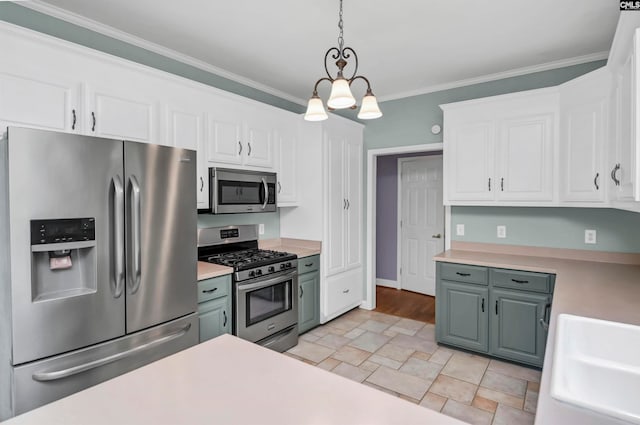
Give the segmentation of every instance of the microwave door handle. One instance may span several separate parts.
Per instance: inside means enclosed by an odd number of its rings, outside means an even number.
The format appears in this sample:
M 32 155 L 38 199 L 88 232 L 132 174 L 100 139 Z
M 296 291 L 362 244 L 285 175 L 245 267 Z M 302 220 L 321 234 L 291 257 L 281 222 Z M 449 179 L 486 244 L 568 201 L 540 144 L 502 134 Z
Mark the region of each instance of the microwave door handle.
M 261 179 L 263 185 L 264 193 L 264 202 L 261 208 L 264 210 L 266 208 L 268 201 L 268 187 L 266 182 L 264 178 Z

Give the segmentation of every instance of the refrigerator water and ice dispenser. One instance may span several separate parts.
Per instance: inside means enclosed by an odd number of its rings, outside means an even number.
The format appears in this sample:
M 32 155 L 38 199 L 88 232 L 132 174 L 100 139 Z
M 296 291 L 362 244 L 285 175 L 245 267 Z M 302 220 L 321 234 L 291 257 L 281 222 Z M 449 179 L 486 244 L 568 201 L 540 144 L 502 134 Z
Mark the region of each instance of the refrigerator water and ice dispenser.
M 32 271 L 31 275 L 32 295 L 32 302 L 42 301 L 80 295 L 95 292 L 97 287 L 97 278 L 95 245 L 95 218 L 75 218 L 73 219 L 37 220 L 31 220 L 31 235 Z

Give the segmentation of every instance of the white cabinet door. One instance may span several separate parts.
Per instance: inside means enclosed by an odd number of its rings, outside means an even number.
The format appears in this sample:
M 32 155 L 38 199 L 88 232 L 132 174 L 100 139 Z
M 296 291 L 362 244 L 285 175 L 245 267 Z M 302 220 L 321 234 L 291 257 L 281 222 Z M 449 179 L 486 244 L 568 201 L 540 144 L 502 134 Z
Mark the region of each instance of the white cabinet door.
M 79 103 L 80 82 L 53 80 L 14 75 L 0 72 L 0 129 L 9 126 L 18 126 L 66 132 L 77 132 L 81 123 L 81 112 L 78 107 Z
M 196 178 L 197 208 L 207 208 L 209 204 L 208 189 L 208 168 L 206 163 L 203 132 L 204 122 L 204 112 L 183 106 L 169 104 L 167 108 L 167 125 L 168 133 L 166 139 L 169 145 L 181 148 L 195 150 L 197 153 L 197 173 Z
M 326 243 L 326 266 L 326 277 L 345 270 L 345 248 L 344 244 L 346 229 L 346 209 L 347 201 L 344 189 L 345 177 L 345 138 L 337 132 L 325 132 L 325 144 L 327 164 L 326 205 L 326 221 L 325 225 Z
M 244 104 L 216 96 L 211 96 L 210 105 L 207 121 L 206 147 L 207 155 L 207 162 L 211 165 L 241 165 L 243 162 L 243 157 L 246 153 L 247 147 L 244 138 L 243 117 L 246 112 L 246 108 Z
M 482 201 L 493 200 L 496 187 L 494 179 L 494 122 L 490 120 L 475 122 L 445 123 L 445 145 L 444 162 L 446 181 L 445 185 L 446 191 L 446 197 L 448 201 Z
M 272 125 L 269 121 L 267 111 L 260 110 L 250 115 L 250 119 L 246 121 L 245 137 L 246 143 L 246 154 L 244 158 L 244 164 L 250 166 L 268 168 L 273 169 L 274 164 L 273 133 Z
M 618 200 L 632 200 L 634 196 L 636 168 L 636 146 L 634 138 L 635 118 L 634 95 L 633 91 L 635 86 L 634 80 L 635 70 L 634 62 L 636 57 L 632 52 L 622 69 L 618 80 L 617 91 L 617 125 L 616 154 L 617 162 L 615 166 L 614 176 L 617 181 L 617 190 L 614 197 Z
M 363 223 L 362 208 L 362 163 L 363 159 L 362 154 L 362 140 L 361 133 L 349 131 L 349 139 L 345 144 L 346 172 L 345 179 L 345 197 L 347 201 L 346 214 L 346 228 L 345 239 L 346 261 L 345 268 L 350 269 L 362 266 L 362 227 Z
M 133 90 L 125 85 L 117 87 L 98 86 L 93 85 L 88 88 L 88 102 L 89 108 L 86 112 L 85 127 L 85 134 L 109 138 L 159 144 L 163 143 L 159 135 L 158 103 L 143 93 Z
M 606 122 L 607 106 L 610 89 L 610 74 L 604 67 L 598 70 L 562 85 L 560 89 L 560 155 L 559 168 L 561 180 L 560 193 L 562 201 L 575 202 L 601 202 L 605 200 L 606 186 L 608 182 L 604 167 L 604 147 L 607 133 Z
M 539 115 L 527 115 L 500 120 L 499 161 L 499 168 L 496 185 L 497 200 L 532 201 L 553 201 L 553 160 L 554 114 L 541 114 Z
M 296 206 L 298 202 L 297 189 L 297 185 L 298 148 L 299 138 L 297 132 L 298 124 L 297 116 L 295 120 L 291 119 L 284 122 L 276 132 L 275 140 L 277 147 L 278 156 L 277 177 L 278 175 L 277 200 L 279 206 Z

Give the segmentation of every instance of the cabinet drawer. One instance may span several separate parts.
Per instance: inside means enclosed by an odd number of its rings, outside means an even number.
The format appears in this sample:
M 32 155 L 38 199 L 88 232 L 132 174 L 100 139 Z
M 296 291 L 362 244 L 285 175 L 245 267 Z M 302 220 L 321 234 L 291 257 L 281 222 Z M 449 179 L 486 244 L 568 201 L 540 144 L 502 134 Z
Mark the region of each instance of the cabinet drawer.
M 342 311 L 347 308 L 358 305 L 362 300 L 362 293 L 361 295 L 362 284 L 360 280 L 348 279 L 337 279 L 332 282 L 328 282 L 326 291 L 327 297 L 328 316 L 331 316 L 337 312 Z
M 548 293 L 550 290 L 550 275 L 542 273 L 519 271 L 500 269 L 491 269 L 491 281 L 493 286 L 499 287 L 512 288 L 521 290 Z
M 200 303 L 229 295 L 231 283 L 231 276 L 229 275 L 219 277 L 198 282 L 198 303 Z
M 318 270 L 319 268 L 319 262 L 320 258 L 319 255 L 308 257 L 298 259 L 298 273 L 301 274 Z
M 469 283 L 484 285 L 487 285 L 488 281 L 488 269 L 484 267 L 466 265 L 447 263 L 442 262 L 440 265 L 441 279 Z

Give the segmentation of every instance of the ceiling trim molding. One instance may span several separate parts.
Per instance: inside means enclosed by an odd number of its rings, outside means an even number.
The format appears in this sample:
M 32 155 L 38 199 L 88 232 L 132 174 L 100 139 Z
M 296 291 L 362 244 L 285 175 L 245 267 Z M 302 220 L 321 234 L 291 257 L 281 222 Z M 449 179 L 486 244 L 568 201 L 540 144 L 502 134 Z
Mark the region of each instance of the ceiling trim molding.
M 600 60 L 607 59 L 609 55 L 609 51 L 602 51 L 591 54 L 549 62 L 542 64 L 519 68 L 515 69 L 457 81 L 430 86 L 419 89 L 386 96 L 377 97 L 379 102 L 395 100 L 456 88 L 482 83 L 513 77 L 544 71 Z
M 279 90 L 212 65 L 208 63 L 133 35 L 61 8 L 46 3 L 40 0 L 32 0 L 19 3 L 25 7 L 85 28 L 98 33 L 155 53 L 219 76 L 303 106 L 307 105 L 307 100 L 301 99 Z

